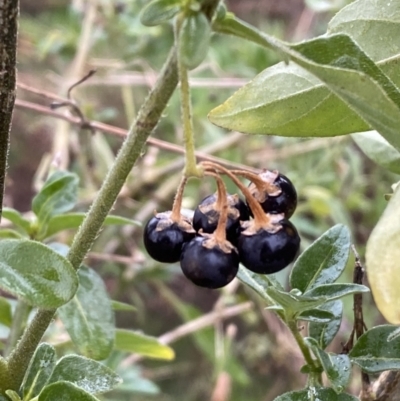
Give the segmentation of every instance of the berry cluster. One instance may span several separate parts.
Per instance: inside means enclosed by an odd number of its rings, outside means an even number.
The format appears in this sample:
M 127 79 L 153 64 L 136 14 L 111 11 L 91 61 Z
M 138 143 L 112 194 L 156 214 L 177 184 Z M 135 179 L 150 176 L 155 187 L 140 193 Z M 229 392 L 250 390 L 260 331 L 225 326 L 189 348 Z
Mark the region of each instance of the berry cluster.
M 191 220 L 181 215 L 181 201 L 186 179 L 182 181 L 177 193 L 172 211 L 156 214 L 146 225 L 144 231 L 144 244 L 149 255 L 159 262 L 170 263 L 179 262 L 184 275 L 196 285 L 209 288 L 220 288 L 231 282 L 238 272 L 239 262 L 248 269 L 258 274 L 271 274 L 280 271 L 293 261 L 299 249 L 300 239 L 295 227 L 289 220 L 297 205 L 297 196 L 295 188 L 289 179 L 277 171 L 264 171 L 258 175 L 242 170 L 228 170 L 214 163 L 203 162 L 204 174 L 215 178 L 217 185 L 217 193 L 205 197 L 197 207 Z M 246 203 L 236 195 L 228 195 L 220 174 L 227 174 L 246 197 Z M 245 177 L 251 181 L 247 189 L 236 176 Z

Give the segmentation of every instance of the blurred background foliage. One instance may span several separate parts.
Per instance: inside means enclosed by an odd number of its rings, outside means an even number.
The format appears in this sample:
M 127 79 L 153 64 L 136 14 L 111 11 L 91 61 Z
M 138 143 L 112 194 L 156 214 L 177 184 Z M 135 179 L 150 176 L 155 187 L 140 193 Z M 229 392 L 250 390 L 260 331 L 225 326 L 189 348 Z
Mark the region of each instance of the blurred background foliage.
M 171 362 L 144 360 L 138 361 L 127 355 L 115 354 L 106 362 L 119 372 L 125 381 L 118 391 L 103 397 L 108 400 L 131 401 L 204 401 L 269 401 L 283 392 L 301 387 L 305 379 L 298 371 L 302 364 L 301 357 L 289 333 L 257 297 L 237 282 L 219 292 L 197 288 L 183 278 L 178 265 L 162 266 L 147 257 L 142 246 L 140 228 L 105 228 L 86 262 L 103 276 L 112 298 L 133 304 L 136 312 L 117 312 L 118 327 L 136 328 L 156 337 L 170 332 L 177 358 Z M 365 243 L 386 204 L 384 196 L 399 178 L 370 162 L 349 137 L 314 140 L 242 135 L 215 127 L 207 121 L 207 113 L 263 69 L 279 61 L 278 55 L 234 38 L 214 36 L 206 61 L 191 73 L 193 109 L 197 146 L 227 160 L 256 168 L 279 169 L 295 183 L 300 200 L 298 209 L 292 219 L 300 231 L 303 249 L 326 230 L 338 222 L 349 226 L 358 252 L 363 255 Z M 98 69 L 96 74 L 71 93 L 87 117 L 125 129 L 129 126 L 155 78 L 173 42 L 171 25 L 148 28 L 141 25 L 138 15 L 146 0 L 21 0 L 21 9 L 18 62 L 18 81 L 33 88 L 65 97 L 69 86 L 93 68 Z M 14 117 L 5 204 L 28 214 L 31 200 L 51 164 L 77 172 L 81 179 L 79 211 L 85 211 L 94 197 L 121 142 L 121 138 L 98 132 L 94 135 L 44 114 L 17 107 Z M 324 33 L 328 21 L 337 10 L 346 4 L 346 0 L 288 0 L 284 1 L 230 0 L 227 8 L 267 32 L 290 41 L 298 41 Z M 149 145 L 121 193 L 113 212 L 145 222 L 155 210 L 161 211 L 170 209 L 182 166 L 182 156 Z M 178 96 L 174 95 L 154 137 L 182 145 Z M 191 180 L 185 193 L 184 208 L 193 209 L 202 198 L 215 190 L 211 180 Z M 337 340 L 330 347 L 338 353 L 352 328 L 352 300 L 349 296 L 345 301 L 345 314 Z M 241 314 L 225 320 L 211 314 L 248 300 L 253 302 L 252 308 Z M 56 324 L 50 333 L 61 354 L 70 350 L 63 329 Z M 371 326 L 383 321 L 369 297 L 365 299 L 366 325 Z M 195 321 L 190 334 L 179 337 L 175 330 L 202 316 L 211 316 L 210 324 L 204 329 Z M 17 98 L 48 106 L 50 100 L 20 87 Z M 56 241 L 70 243 L 73 231 L 57 236 Z M 355 395 L 359 388 L 359 375 L 355 375 L 350 389 Z M 352 256 L 344 280 L 352 281 Z M 281 282 L 286 282 L 290 267 L 278 275 Z

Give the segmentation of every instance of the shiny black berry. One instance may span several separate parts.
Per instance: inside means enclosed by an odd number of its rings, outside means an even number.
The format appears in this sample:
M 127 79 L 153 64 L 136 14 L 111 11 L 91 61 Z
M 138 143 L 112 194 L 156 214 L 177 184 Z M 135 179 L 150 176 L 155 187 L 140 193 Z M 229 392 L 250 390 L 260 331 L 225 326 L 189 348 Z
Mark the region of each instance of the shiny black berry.
M 270 171 L 266 170 L 258 175 L 266 184 L 266 189 L 259 189 L 254 183 L 249 184 L 249 189 L 252 194 L 261 205 L 265 213 L 278 214 L 283 213 L 288 220 L 293 214 L 297 205 L 297 193 L 293 184 L 286 176 L 276 171 Z M 270 193 L 267 188 L 270 183 L 277 188 L 277 191 Z
M 230 243 L 226 241 L 222 244 L 218 244 L 212 236 L 208 237 L 204 236 L 199 236 L 184 245 L 181 257 L 180 264 L 184 275 L 196 285 L 212 289 L 220 288 L 231 282 L 238 272 L 239 258 L 237 251 Z
M 250 223 L 250 228 L 244 230 L 239 238 L 237 247 L 240 257 L 240 262 L 248 269 L 256 273 L 263 274 L 271 274 L 280 271 L 292 262 L 298 252 L 300 244 L 300 238 L 295 227 L 290 221 L 284 219 L 267 229 L 261 228 L 254 232 Z
M 202 200 L 195 210 L 193 218 L 193 226 L 196 231 L 206 233 L 213 233 L 216 229 L 220 213 L 217 196 L 216 194 L 212 194 Z M 236 195 L 227 195 L 228 205 L 228 218 L 226 228 L 226 237 L 230 242 L 235 243 L 240 233 L 240 221 L 248 220 L 250 217 L 249 210 L 245 203 Z
M 167 212 L 163 213 L 159 213 L 148 221 L 144 229 L 143 239 L 145 247 L 150 256 L 155 260 L 164 263 L 171 263 L 178 262 L 180 259 L 183 245 L 191 240 L 195 237 L 195 232 L 190 221 L 182 217 L 179 222 L 175 222 L 170 218 L 171 212 Z

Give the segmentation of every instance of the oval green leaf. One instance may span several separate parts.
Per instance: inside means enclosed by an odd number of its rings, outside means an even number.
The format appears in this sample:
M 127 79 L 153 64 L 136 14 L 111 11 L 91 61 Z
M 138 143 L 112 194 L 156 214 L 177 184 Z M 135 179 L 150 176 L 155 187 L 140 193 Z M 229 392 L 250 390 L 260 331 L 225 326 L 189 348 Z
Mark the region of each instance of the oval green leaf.
M 292 288 L 296 288 L 303 292 L 323 284 L 332 283 L 341 275 L 346 266 L 349 255 L 350 247 L 351 243 L 350 238 L 350 233 L 347 227 L 343 225 L 336 225 L 327 231 L 305 250 L 296 261 L 292 270 L 290 277 L 290 283 Z
M 199 65 L 204 60 L 207 55 L 211 36 L 211 29 L 210 24 L 207 18 L 203 13 L 200 12 L 187 16 L 184 20 L 181 27 L 179 35 L 179 57 L 186 68 L 193 69 Z
M 377 326 L 369 330 L 360 337 L 352 349 L 349 354 L 351 361 L 360 366 L 363 371 L 372 374 L 387 370 L 400 370 L 400 342 L 398 339 L 393 341 L 388 341 L 388 337 L 398 328 L 396 326 L 388 325 L 384 325 L 380 326 Z
M 116 329 L 115 346 L 116 349 L 133 353 L 148 357 L 157 359 L 170 360 L 174 359 L 175 355 L 173 349 L 166 345 L 160 343 L 157 338 L 142 334 L 138 332 L 120 329 Z
M 78 281 L 77 274 L 68 260 L 48 247 L 38 242 L 27 240 L 17 240 L 9 239 L 0 241 L 0 288 L 7 292 L 12 294 L 33 306 L 44 308 L 56 308 L 68 302 L 74 295 L 78 287 Z
M 21 391 L 24 399 L 29 400 L 37 396 L 47 383 L 53 371 L 56 361 L 56 355 L 54 347 L 51 345 L 46 343 L 42 343 L 37 348 L 31 360 L 21 387 Z
M 398 261 L 400 257 L 400 187 L 397 187 L 378 223 L 373 230 L 367 243 L 366 252 L 366 266 L 368 278 L 374 299 L 378 308 L 385 318 L 391 323 L 396 324 L 400 324 L 400 277 L 398 273 Z
M 318 343 L 315 339 L 311 338 L 306 338 L 305 340 L 306 344 L 310 347 L 314 354 L 319 360 L 322 367 L 326 374 L 328 379 L 331 383 L 334 389 L 337 393 L 341 393 L 347 386 L 350 380 L 351 374 L 351 363 L 348 355 L 343 354 L 339 355 L 325 352 L 324 350 L 320 348 Z
M 38 194 L 33 198 L 32 205 L 32 210 L 36 215 L 41 226 L 45 225 L 52 215 L 64 213 L 72 209 L 75 205 L 77 201 L 77 195 L 79 179 L 77 175 L 66 171 L 55 171 L 48 179 Z
M 180 10 L 180 0 L 156 0 L 152 1 L 144 7 L 141 13 L 140 18 L 141 23 L 146 26 L 153 26 L 158 25 L 167 21 L 175 16 Z
M 78 387 L 71 383 L 63 381 L 51 384 L 45 387 L 38 397 L 38 401 L 95 401 L 99 401 L 97 398 Z
M 99 275 L 92 269 L 82 266 L 78 272 L 79 280 L 79 287 L 75 296 L 70 302 L 59 309 L 58 313 L 74 343 L 84 355 L 94 359 L 101 360 L 107 358 L 112 350 L 114 342 L 115 332 L 115 320 L 114 315 L 109 297 L 103 281 Z
M 339 330 L 341 323 L 343 311 L 343 304 L 341 300 L 335 300 L 322 305 L 319 309 L 327 311 L 333 315 L 333 318 L 327 323 L 310 322 L 308 328 L 310 336 L 317 340 L 320 348 L 325 349 L 332 341 L 336 335 Z
M 380 135 L 377 131 L 369 131 L 367 132 L 353 134 L 352 138 L 361 149 L 372 161 L 388 170 L 397 174 L 400 174 L 400 152 L 387 142 L 387 140 Z
M 334 316 L 331 312 L 320 309 L 311 309 L 305 311 L 298 315 L 298 319 L 300 320 L 312 322 L 323 323 L 327 323 L 332 320 Z
M 359 293 L 364 293 L 369 292 L 369 288 L 363 285 L 347 283 L 343 284 L 339 283 L 335 283 L 331 284 L 322 284 L 317 287 L 315 287 L 304 293 L 304 298 L 318 298 L 323 297 L 327 300 L 333 300 L 338 299 L 347 295 Z
M 110 391 L 122 382 L 118 375 L 106 366 L 96 361 L 77 355 L 67 355 L 60 359 L 56 365 L 49 380 L 49 384 L 61 381 L 69 382 L 80 388 L 90 394 L 100 394 Z
M 27 233 L 29 233 L 30 229 L 30 221 L 24 218 L 21 214 L 21 213 L 16 210 L 12 208 L 4 207 L 2 211 L 2 217 L 12 222 L 15 226 L 20 228 L 26 232 Z
M 86 215 L 85 213 L 65 213 L 60 215 L 56 215 L 50 218 L 47 225 L 46 231 L 41 235 L 40 239 L 42 239 L 50 237 L 61 231 L 69 229 L 77 229 L 82 223 Z M 105 226 L 118 225 L 116 226 L 127 225 L 133 225 L 140 226 L 141 224 L 140 222 L 120 216 L 112 215 L 108 215 L 105 220 L 103 225 Z

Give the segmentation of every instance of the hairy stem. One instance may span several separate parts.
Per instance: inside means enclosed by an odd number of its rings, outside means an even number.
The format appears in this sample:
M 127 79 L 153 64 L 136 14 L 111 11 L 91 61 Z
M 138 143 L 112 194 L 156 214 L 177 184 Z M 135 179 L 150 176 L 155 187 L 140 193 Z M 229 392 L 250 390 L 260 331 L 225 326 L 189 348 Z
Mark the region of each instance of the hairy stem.
M 17 37 L 19 2 L 18 0 L 2 0 L 0 3 L 0 220 L 1 220 L 7 162 L 12 115 L 13 111 L 16 93 L 15 89 L 16 83 L 16 65 Z
M 23 330 L 23 328 L 26 323 L 28 316 L 30 308 L 23 300 L 19 300 L 16 306 L 15 313 L 14 311 L 10 333 L 8 339 L 7 346 L 5 350 L 5 355 L 9 355 L 16 344 Z
M 178 81 L 176 50 L 172 48 L 165 64 L 154 86 L 142 106 L 135 121 L 132 125 L 111 169 L 107 175 L 97 196 L 83 222 L 75 236 L 67 257 L 74 267 L 78 269 L 92 246 L 127 177 L 136 161 L 140 156 L 147 139 L 161 118 L 162 113 L 177 85 Z M 56 310 L 39 310 L 33 320 L 24 333 L 20 341 L 9 357 L 8 362 L 10 377 L 9 389 L 18 390 L 32 356 L 36 348 L 54 316 Z M 203 4 L 209 10 L 211 18 L 219 2 L 218 0 L 206 0 Z

